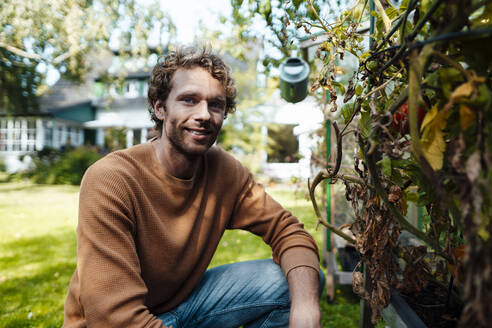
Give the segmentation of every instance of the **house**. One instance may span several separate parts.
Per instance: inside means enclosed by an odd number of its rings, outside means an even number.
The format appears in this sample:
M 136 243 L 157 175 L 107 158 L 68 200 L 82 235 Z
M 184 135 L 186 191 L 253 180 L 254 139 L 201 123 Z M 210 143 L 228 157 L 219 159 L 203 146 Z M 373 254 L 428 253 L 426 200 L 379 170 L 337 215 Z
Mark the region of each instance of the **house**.
M 103 148 L 112 149 L 114 145 L 107 144 L 116 138 L 108 138 L 109 134 L 119 132 L 124 134 L 124 141 L 116 139 L 119 143 L 118 147 L 122 148 L 146 141 L 148 132 L 153 126 L 147 111 L 146 96 L 150 71 L 144 67 L 127 75 L 122 83 L 108 87 L 108 84 L 100 80 L 96 72 L 91 72 L 83 83 L 78 83 L 62 78 L 57 81 L 46 94 L 40 98 L 40 110 L 35 112 L 29 111 L 14 115 L 10 115 L 0 112 L 0 159 L 5 165 L 8 172 L 13 172 L 27 168 L 31 162 L 30 155 L 47 147 L 58 149 L 68 146 L 95 145 Z
M 276 90 L 268 101 L 257 107 L 257 110 L 263 114 L 262 125 L 262 134 L 267 145 L 273 141 L 277 146 L 275 150 L 267 146 L 262 155 L 262 162 L 261 166 L 264 174 L 274 179 L 285 180 L 295 177 L 303 179 L 307 179 L 313 175 L 311 171 L 311 155 L 318 141 L 314 133 L 323 126 L 323 114 L 315 98 L 309 96 L 304 100 L 295 104 L 287 102 L 280 97 L 280 90 Z

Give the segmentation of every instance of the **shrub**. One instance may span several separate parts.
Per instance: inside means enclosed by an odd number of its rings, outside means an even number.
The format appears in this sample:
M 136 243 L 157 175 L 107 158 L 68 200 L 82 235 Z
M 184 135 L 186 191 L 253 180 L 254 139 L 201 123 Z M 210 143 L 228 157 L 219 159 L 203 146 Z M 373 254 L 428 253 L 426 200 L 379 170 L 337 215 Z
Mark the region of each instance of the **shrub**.
M 2 159 L 1 157 L 0 159 L 0 172 L 5 172 L 6 170 L 6 166 L 3 160 Z
M 34 166 L 32 170 L 23 174 L 28 177 L 35 183 L 48 184 L 64 184 L 79 185 L 87 168 L 103 156 L 98 152 L 96 148 L 83 146 L 78 148 L 61 151 L 50 148 L 44 149 L 38 152 L 33 161 Z

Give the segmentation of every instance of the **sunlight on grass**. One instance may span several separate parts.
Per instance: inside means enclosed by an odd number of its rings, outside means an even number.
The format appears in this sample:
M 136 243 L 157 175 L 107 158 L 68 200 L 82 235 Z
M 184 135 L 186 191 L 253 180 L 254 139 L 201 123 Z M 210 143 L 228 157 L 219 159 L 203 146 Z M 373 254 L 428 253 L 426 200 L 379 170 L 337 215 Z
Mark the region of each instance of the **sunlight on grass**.
M 63 306 L 69 282 L 75 268 L 76 244 L 75 230 L 77 221 L 78 193 L 79 188 L 74 186 L 35 185 L 28 183 L 0 183 L 0 327 L 60 327 L 63 320 Z M 210 266 L 240 261 L 271 257 L 271 249 L 258 237 L 244 231 L 227 231 L 224 236 Z M 338 287 L 336 302 L 328 304 L 323 296 L 322 306 L 323 318 L 323 327 L 356 327 L 358 323 L 358 300 L 352 293 L 349 286 Z M 310 203 L 299 192 L 295 198 L 292 189 L 277 189 L 270 190 L 273 197 L 299 218 L 321 247 L 321 229 L 315 232 L 316 222 Z
M 75 228 L 77 215 L 78 187 L 66 186 L 42 186 L 25 183 L 0 184 L 0 294 L 2 298 L 0 305 L 0 327 L 60 327 L 63 319 L 63 306 L 68 284 L 75 267 L 76 244 L 75 239 Z

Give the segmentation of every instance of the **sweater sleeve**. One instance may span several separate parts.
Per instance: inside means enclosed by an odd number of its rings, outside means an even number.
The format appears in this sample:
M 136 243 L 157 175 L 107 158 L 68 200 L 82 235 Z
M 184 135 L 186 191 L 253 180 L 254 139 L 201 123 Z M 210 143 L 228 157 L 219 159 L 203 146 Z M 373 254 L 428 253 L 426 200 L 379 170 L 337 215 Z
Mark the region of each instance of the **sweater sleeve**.
M 95 164 L 86 173 L 81 185 L 79 205 L 79 220 L 77 230 L 78 245 L 77 250 L 77 272 L 79 283 L 80 297 L 79 301 L 88 327 L 144 327 L 161 328 L 165 327 L 162 322 L 153 315 L 144 304 L 147 291 L 146 286 L 141 276 L 139 261 L 133 236 L 135 225 L 132 213 L 131 198 L 130 191 L 122 176 L 115 172 L 113 167 L 103 166 Z
M 272 248 L 274 261 L 281 266 L 286 276 L 294 268 L 301 266 L 308 266 L 319 271 L 319 258 L 317 245 L 312 237 L 304 228 L 303 224 L 299 222 L 297 218 L 284 208 L 270 196 L 266 192 L 261 184 L 257 184 L 254 180 L 252 174 L 243 167 L 246 173 L 244 183 L 234 210 L 233 216 L 229 225 L 230 229 L 245 229 L 259 236 Z

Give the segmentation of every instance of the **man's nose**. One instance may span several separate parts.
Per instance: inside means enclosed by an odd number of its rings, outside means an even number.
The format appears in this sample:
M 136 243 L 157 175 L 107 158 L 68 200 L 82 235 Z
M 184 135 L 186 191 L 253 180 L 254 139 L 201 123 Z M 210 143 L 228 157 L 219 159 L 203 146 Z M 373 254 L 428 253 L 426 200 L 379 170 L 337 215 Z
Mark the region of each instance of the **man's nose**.
M 204 100 L 202 100 L 197 104 L 196 109 L 194 116 L 194 118 L 198 120 L 205 121 L 209 120 L 211 116 L 209 110 L 208 106 L 208 102 Z

